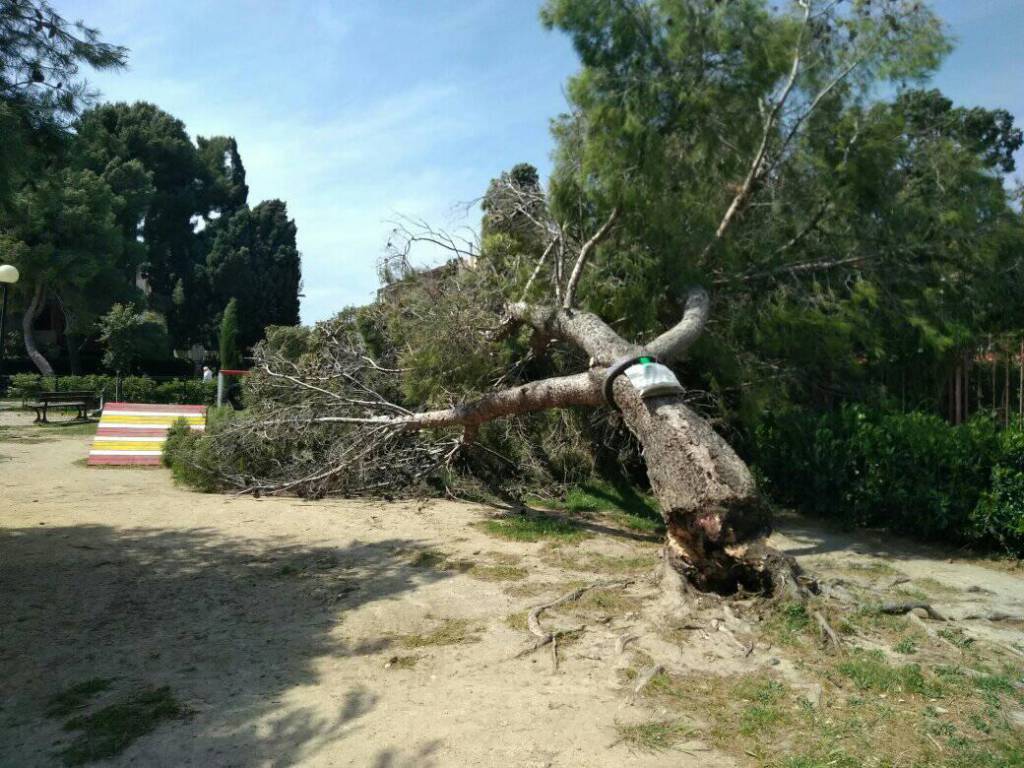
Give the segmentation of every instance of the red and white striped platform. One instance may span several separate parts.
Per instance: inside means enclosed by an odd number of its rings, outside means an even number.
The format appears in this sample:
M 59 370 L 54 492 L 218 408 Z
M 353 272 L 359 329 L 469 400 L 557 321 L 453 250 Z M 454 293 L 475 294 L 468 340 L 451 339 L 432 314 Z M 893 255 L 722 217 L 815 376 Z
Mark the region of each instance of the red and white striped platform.
M 99 425 L 87 461 L 87 465 L 159 465 L 167 431 L 179 418 L 185 418 L 193 430 L 205 430 L 206 406 L 198 405 L 167 405 L 111 402 L 105 404 Z

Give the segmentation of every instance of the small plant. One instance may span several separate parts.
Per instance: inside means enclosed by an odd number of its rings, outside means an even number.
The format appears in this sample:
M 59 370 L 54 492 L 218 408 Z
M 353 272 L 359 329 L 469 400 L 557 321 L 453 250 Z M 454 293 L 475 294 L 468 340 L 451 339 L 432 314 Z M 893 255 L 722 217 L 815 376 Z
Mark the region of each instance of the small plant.
M 910 655 L 916 653 L 918 649 L 916 642 L 911 638 L 907 637 L 898 641 L 893 647 L 894 652 L 904 655 Z
M 650 752 L 663 751 L 669 749 L 691 737 L 694 733 L 693 729 L 689 727 L 680 721 L 672 720 L 653 720 L 647 722 L 632 724 L 616 724 L 616 730 L 619 742 L 637 750 Z

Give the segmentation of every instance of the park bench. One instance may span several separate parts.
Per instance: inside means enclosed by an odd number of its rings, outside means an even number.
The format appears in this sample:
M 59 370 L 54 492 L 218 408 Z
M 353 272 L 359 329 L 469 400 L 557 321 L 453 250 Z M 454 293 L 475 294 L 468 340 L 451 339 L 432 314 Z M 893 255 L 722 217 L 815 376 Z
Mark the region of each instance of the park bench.
M 66 391 L 62 392 L 44 392 L 39 394 L 36 401 L 28 403 L 28 407 L 33 408 L 36 412 L 35 423 L 48 423 L 47 416 L 48 409 L 52 408 L 62 410 L 77 410 L 76 420 L 88 420 L 88 411 L 99 407 L 99 397 L 95 393 L 87 391 Z

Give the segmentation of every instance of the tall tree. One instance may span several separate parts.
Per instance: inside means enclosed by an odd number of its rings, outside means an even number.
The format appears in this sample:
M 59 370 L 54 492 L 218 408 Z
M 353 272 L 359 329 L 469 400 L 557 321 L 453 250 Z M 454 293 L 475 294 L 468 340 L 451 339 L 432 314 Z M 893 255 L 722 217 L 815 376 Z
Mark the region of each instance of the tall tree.
M 252 209 L 243 207 L 215 227 L 215 238 L 206 263 L 215 302 L 237 299 L 239 319 L 239 340 L 242 346 L 250 347 L 263 337 L 267 325 L 296 325 L 299 321 L 299 295 L 301 284 L 301 264 L 296 242 L 297 229 L 294 221 L 288 218 L 286 203 L 279 200 L 262 201 Z
M 26 352 L 43 374 L 53 374 L 53 368 L 36 344 L 33 328 L 36 319 L 49 297 L 58 302 L 77 319 L 69 330 L 80 332 L 114 300 L 136 294 L 134 286 L 124 280 L 118 268 L 125 241 L 117 225 L 116 217 L 120 202 L 103 179 L 90 171 L 58 168 L 33 186 L 25 188 L 14 197 L 12 221 L 3 233 L 11 258 L 22 274 L 19 286 L 28 298 L 22 320 Z
M 52 145 L 60 137 L 78 112 L 96 98 L 79 74 L 82 65 L 102 70 L 124 67 L 128 49 L 101 41 L 98 31 L 79 22 L 70 24 L 44 0 L 0 0 L 0 125 L 4 139 L 0 144 L 0 214 L 18 185 L 18 179 L 24 179 L 35 153 Z
M 105 104 L 85 113 L 78 126 L 76 163 L 97 173 L 111 173 L 129 164 L 137 164 L 148 176 L 153 188 L 148 200 L 137 199 L 125 211 L 121 221 L 126 233 L 139 234 L 146 251 L 142 267 L 151 290 L 150 306 L 166 315 L 173 344 L 179 348 L 208 340 L 215 313 L 208 288 L 205 259 L 212 235 L 197 234 L 198 221 L 204 220 L 208 226 L 220 217 L 228 217 L 245 204 L 248 189 L 245 183 L 245 171 L 234 139 L 226 137 L 200 138 L 198 148 L 189 137 L 182 122 L 150 103 Z
M 219 328 L 219 349 L 220 365 L 222 369 L 238 369 L 242 363 L 239 338 L 238 305 L 233 297 L 228 303 L 223 313 Z

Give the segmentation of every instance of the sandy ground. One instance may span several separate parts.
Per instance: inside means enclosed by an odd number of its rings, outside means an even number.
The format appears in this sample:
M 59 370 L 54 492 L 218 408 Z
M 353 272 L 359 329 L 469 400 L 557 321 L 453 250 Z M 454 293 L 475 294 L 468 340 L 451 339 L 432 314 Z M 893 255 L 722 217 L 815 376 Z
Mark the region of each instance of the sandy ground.
M 72 737 L 44 713 L 48 699 L 70 685 L 95 677 L 113 678 L 119 688 L 167 685 L 194 713 L 186 719 L 165 723 L 104 765 L 165 766 L 551 766 L 663 766 L 715 768 L 734 764 L 697 741 L 664 753 L 636 753 L 616 741 L 615 726 L 658 715 L 631 702 L 618 673 L 625 663 L 615 640 L 630 631 L 640 636 L 636 644 L 667 663 L 695 667 L 715 661 L 719 646 L 671 648 L 634 612 L 587 626 L 582 640 L 564 649 L 557 673 L 547 652 L 511 659 L 530 639 L 503 619 L 564 591 L 565 582 L 589 577 L 553 566 L 543 543 L 510 543 L 490 537 L 474 524 L 497 514 L 487 507 L 439 502 L 423 504 L 235 498 L 197 494 L 175 486 L 165 469 L 87 469 L 83 464 L 90 438 L 20 430 L 0 447 L 0 766 L 59 766 L 56 753 Z M 911 577 L 926 576 L 959 588 L 946 609 L 965 614 L 980 605 L 1024 612 L 1024 578 L 887 540 L 830 535 L 795 518 L 776 539 L 810 566 L 842 569 L 883 559 Z M 515 555 L 529 572 L 526 582 L 486 581 L 467 573 L 417 565 L 417 553 L 434 550 L 483 566 Z M 397 635 L 429 632 L 449 619 L 468 619 L 478 642 L 398 650 Z M 612 555 L 654 554 L 657 544 L 619 530 L 604 529 L 572 550 Z M 731 650 L 730 665 L 763 664 L 761 650 L 747 658 Z M 418 657 L 412 669 L 385 666 L 396 653 Z M 0 425 L 28 425 L 29 416 L 0 411 Z M 650 585 L 639 581 L 629 592 L 638 599 L 654 594 Z M 522 584 L 550 585 L 524 596 Z

